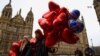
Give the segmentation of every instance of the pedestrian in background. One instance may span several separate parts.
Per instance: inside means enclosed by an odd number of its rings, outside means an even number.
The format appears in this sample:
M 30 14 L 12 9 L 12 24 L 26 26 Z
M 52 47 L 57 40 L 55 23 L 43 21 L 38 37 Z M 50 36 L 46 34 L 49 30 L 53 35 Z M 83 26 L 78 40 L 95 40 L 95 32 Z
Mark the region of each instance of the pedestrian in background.
M 75 56 L 83 56 L 83 53 L 82 52 L 78 47 L 75 51 Z
M 95 53 L 93 49 L 89 47 L 89 46 L 88 44 L 86 49 L 85 47 L 85 51 L 83 52 L 85 52 L 85 56 L 94 56 L 94 52 Z

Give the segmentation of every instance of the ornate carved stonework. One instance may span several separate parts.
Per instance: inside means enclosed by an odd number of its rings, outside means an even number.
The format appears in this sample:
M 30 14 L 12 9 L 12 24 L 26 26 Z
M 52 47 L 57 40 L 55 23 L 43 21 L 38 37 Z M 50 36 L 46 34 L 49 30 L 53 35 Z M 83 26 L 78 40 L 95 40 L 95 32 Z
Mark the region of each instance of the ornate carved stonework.
M 4 8 L 3 7 L 2 13 L 0 17 L 0 56 L 4 56 L 2 55 L 9 56 L 7 55 L 10 48 L 12 42 L 16 41 L 23 38 L 24 35 L 27 35 L 31 37 L 32 36 L 33 22 L 34 18 L 33 17 L 32 9 L 30 9 L 30 11 L 28 13 L 26 19 L 25 17 L 25 21 L 24 19 L 21 15 L 21 8 L 20 10 L 12 19 L 12 11 L 11 0 L 10 1 Z

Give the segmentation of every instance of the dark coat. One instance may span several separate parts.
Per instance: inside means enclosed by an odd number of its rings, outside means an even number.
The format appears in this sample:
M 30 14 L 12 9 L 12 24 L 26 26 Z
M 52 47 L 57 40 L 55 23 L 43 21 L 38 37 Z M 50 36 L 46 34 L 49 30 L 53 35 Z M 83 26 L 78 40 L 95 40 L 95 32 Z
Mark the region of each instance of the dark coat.
M 85 49 L 85 56 L 93 56 L 94 54 L 94 50 L 93 49 L 88 47 L 88 48 Z
M 36 48 L 35 46 L 36 51 L 35 52 L 35 56 L 48 56 L 48 52 L 54 53 L 54 50 L 51 50 L 51 48 L 47 48 L 45 45 L 45 39 L 38 39 L 36 45 L 35 44 Z
M 27 42 L 23 50 L 21 51 L 19 56 L 32 56 L 32 52 L 31 51 L 32 47 L 30 43 L 31 42 Z
M 81 50 L 76 50 L 75 52 L 75 56 L 83 56 L 83 54 Z

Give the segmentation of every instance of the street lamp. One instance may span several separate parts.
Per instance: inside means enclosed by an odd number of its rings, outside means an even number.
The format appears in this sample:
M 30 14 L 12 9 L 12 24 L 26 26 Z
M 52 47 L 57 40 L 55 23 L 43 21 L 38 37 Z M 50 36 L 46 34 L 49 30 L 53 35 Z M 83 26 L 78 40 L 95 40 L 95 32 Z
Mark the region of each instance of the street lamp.
M 93 42 L 91 38 L 92 49 L 93 47 Z

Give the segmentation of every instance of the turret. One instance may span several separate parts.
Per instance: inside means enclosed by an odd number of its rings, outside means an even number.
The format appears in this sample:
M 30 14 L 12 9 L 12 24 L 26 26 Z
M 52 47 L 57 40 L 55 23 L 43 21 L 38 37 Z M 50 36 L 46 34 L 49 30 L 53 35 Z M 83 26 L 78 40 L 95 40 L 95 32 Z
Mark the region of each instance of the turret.
M 31 8 L 26 17 L 25 21 L 26 25 L 28 25 L 32 26 L 33 24 L 33 19 L 34 21 L 32 10 L 32 8 Z
M 1 17 L 10 18 L 11 18 L 12 14 L 12 11 L 11 0 L 9 2 L 3 9 Z

